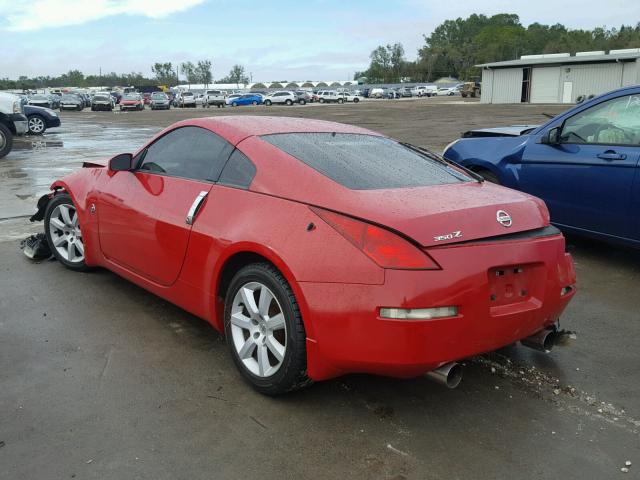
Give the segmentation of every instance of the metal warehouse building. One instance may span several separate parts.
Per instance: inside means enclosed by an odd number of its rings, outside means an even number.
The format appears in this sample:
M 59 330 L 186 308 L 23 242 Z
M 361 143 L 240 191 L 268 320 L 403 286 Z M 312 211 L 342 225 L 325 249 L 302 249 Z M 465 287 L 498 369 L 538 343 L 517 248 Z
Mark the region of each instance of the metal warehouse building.
M 574 103 L 581 96 L 597 95 L 623 86 L 640 84 L 640 49 L 627 49 L 625 50 L 611 50 L 608 55 L 603 51 L 579 52 L 572 56 L 568 53 L 523 56 L 518 60 L 505 61 L 478 65 L 482 70 L 482 103 Z

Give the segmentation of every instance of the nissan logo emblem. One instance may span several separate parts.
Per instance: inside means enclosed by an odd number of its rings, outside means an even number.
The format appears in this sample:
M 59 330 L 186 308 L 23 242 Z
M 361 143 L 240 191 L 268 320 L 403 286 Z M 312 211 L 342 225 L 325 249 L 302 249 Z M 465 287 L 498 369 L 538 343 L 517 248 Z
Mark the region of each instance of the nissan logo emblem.
M 503 226 L 506 227 L 510 227 L 512 224 L 512 219 L 511 217 L 506 211 L 502 210 L 498 210 L 496 213 L 496 218 L 498 222 L 499 223 Z

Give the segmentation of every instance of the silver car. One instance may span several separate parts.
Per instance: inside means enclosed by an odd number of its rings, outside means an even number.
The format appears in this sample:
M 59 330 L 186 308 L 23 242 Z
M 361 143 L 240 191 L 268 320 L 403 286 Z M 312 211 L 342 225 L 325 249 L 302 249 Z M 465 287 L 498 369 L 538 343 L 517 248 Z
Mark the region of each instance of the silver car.
M 153 92 L 150 97 L 150 101 L 149 102 L 151 110 L 161 109 L 165 109 L 169 110 L 171 105 L 170 106 L 170 101 L 168 96 L 163 92 Z
M 269 106 L 273 104 L 284 104 L 289 106 L 292 105 L 298 101 L 296 94 L 290 91 L 277 91 L 265 97 L 264 102 L 265 105 Z

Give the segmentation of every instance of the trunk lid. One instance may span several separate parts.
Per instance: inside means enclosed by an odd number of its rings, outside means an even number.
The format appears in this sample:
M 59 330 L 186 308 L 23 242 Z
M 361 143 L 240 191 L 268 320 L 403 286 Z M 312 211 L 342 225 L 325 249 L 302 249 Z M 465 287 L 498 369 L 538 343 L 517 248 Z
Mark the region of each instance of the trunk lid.
M 347 199 L 326 199 L 321 206 L 357 217 L 389 228 L 405 235 L 424 247 L 430 247 L 515 233 L 549 226 L 549 213 L 542 200 L 524 193 L 488 183 L 470 183 L 464 183 L 404 189 L 348 191 L 353 198 L 348 200 L 348 209 L 341 208 Z

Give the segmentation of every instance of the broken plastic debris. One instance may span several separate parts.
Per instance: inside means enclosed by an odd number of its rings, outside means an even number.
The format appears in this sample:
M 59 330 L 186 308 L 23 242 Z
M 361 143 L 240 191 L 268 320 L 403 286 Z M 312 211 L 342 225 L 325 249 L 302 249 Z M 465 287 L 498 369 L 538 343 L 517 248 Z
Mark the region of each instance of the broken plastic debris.
M 632 465 L 632 462 L 628 460 L 626 462 L 625 460 L 625 465 L 628 467 Z
M 622 467 L 620 470 L 622 471 L 620 472 L 627 473 L 629 472 L 629 468 L 625 467 Z

